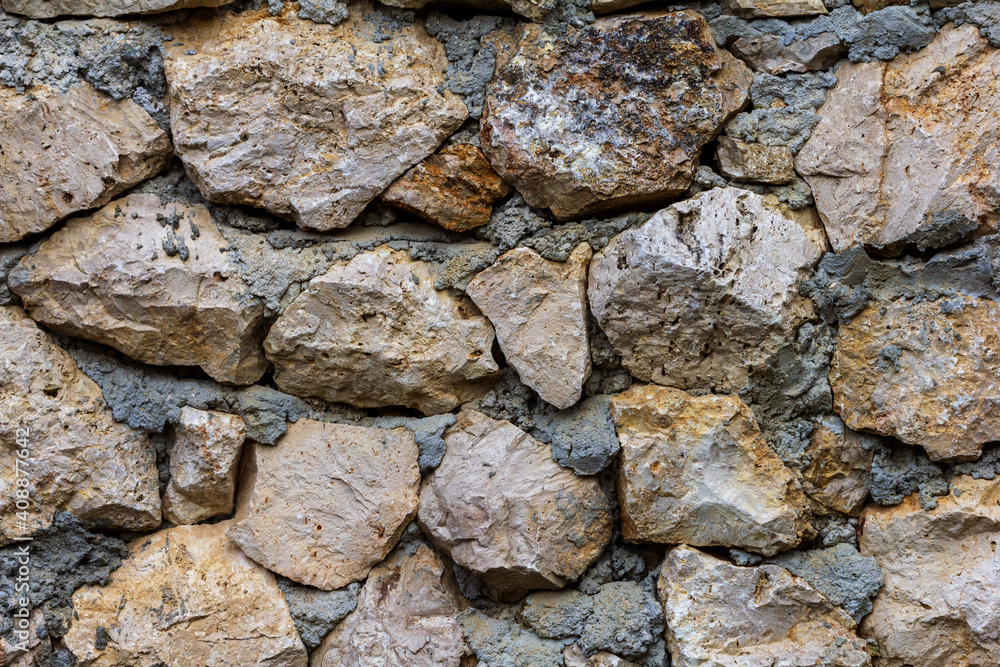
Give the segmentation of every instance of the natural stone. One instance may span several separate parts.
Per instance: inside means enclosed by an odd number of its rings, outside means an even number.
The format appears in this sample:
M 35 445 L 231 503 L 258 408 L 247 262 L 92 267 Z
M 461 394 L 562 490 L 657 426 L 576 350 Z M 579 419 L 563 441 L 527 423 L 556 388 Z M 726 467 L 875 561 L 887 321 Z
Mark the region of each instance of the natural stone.
M 170 483 L 163 497 L 163 513 L 165 519 L 176 525 L 198 523 L 214 516 L 229 514 L 233 508 L 238 463 L 246 433 L 245 423 L 239 416 L 185 407 L 181 409 L 180 421 L 175 430 L 175 437 L 170 452 Z
M 177 527 L 138 539 L 130 545 L 128 558 L 112 575 L 109 585 L 82 588 L 73 596 L 74 620 L 65 640 L 82 667 L 112 667 L 120 665 L 256 665 L 272 667 L 306 667 L 308 658 L 273 576 L 239 552 L 225 537 L 228 522 L 218 524 Z
M 826 14 L 827 10 L 822 0 L 724 0 L 726 6 L 737 15 L 743 18 L 767 18 L 804 16 Z
M 628 371 L 639 379 L 684 388 L 708 388 L 727 393 L 745 386 L 751 369 L 762 366 L 812 313 L 810 302 L 799 295 L 798 285 L 821 255 L 822 249 L 810 240 L 804 229 L 757 195 L 733 187 L 709 191 L 663 210 L 639 228 L 623 232 L 593 258 L 590 269 L 588 294 L 592 312 Z
M 861 633 L 877 640 L 881 655 L 874 663 L 881 667 L 936 667 L 942 664 L 957 667 L 986 667 L 1000 663 L 1000 630 L 996 624 L 1000 598 L 996 569 L 996 546 L 1000 540 L 1000 481 L 957 477 L 951 482 L 951 495 L 938 499 L 937 508 L 929 511 L 922 509 L 915 494 L 907 497 L 900 506 L 889 508 L 869 507 L 864 514 L 860 546 L 862 553 L 876 558 L 882 570 L 886 584 L 874 601 L 874 610 L 861 624 Z
M 488 224 L 494 202 L 509 194 L 511 189 L 491 167 L 486 157 L 478 147 L 466 143 L 445 147 L 410 170 L 390 186 L 381 196 L 383 200 L 452 231 L 462 232 Z
M 456 617 L 468 604 L 460 594 L 450 570 L 436 553 L 425 545 L 419 545 L 411 555 L 400 549 L 371 571 L 359 597 L 357 609 L 335 628 L 312 657 L 312 663 L 318 667 L 364 667 L 376 662 L 404 667 L 459 667 L 466 664 L 471 653 Z
M 60 16 L 85 16 L 112 17 L 136 14 L 152 14 L 194 7 L 216 7 L 226 4 L 226 0 L 2 0 L 3 10 L 14 14 L 18 14 L 37 19 L 54 18 Z
M 983 444 L 1000 439 L 1000 405 L 996 402 L 998 362 L 992 351 L 1000 348 L 1000 305 L 987 299 L 958 299 L 923 302 L 903 300 L 871 304 L 840 331 L 830 375 L 837 410 L 849 428 L 892 436 L 910 444 L 922 446 L 933 460 L 970 460 L 979 457 Z
M 804 667 L 816 665 L 827 667 L 867 667 L 872 664 L 863 642 L 855 633 L 854 621 L 806 582 L 778 566 L 739 567 L 687 546 L 680 546 L 668 553 L 658 585 L 658 591 L 665 610 L 668 642 L 674 667 L 692 667 L 704 665 L 739 665 L 743 667 Z
M 563 654 L 564 667 L 640 667 L 638 664 L 624 659 L 606 651 L 601 651 L 588 658 L 576 645 L 572 645 L 565 648 Z
M 791 150 L 786 146 L 768 146 L 761 144 L 750 144 L 738 141 L 728 137 L 720 137 L 718 141 L 717 158 L 722 175 L 733 180 L 778 184 L 787 184 L 795 179 Z
M 804 38 L 794 38 L 789 41 L 779 35 L 763 34 L 751 35 L 737 39 L 731 47 L 732 52 L 747 63 L 755 71 L 776 75 L 794 72 L 800 73 L 831 68 L 845 53 L 846 49 L 836 32 L 831 31 Z
M 586 287 L 587 268 L 593 254 L 590 246 L 584 243 L 576 247 L 566 263 L 559 263 L 546 260 L 529 248 L 519 248 L 502 255 L 493 265 L 477 275 L 469 284 L 465 291 L 495 327 L 498 343 L 506 358 L 525 384 L 535 390 L 543 400 L 561 409 L 571 407 L 580 400 L 583 385 L 591 372 Z
M 819 111 L 822 119 L 796 160 L 796 169 L 808 180 L 834 249 L 839 253 L 858 243 L 880 246 L 912 242 L 921 247 L 939 247 L 953 243 L 975 230 L 996 229 L 1000 179 L 989 166 L 997 115 L 991 106 L 976 101 L 997 99 L 994 72 L 1000 57 L 973 26 L 945 27 L 929 47 L 886 63 L 848 64 L 837 71 L 838 82 Z
M 861 510 L 868 496 L 871 479 L 871 469 L 873 456 L 870 436 L 846 428 L 841 420 L 834 416 L 828 416 L 815 421 L 808 448 L 809 462 L 802 471 L 803 487 L 807 495 L 826 509 L 836 512 L 855 515 Z
M 496 170 L 533 206 L 550 208 L 558 219 L 568 219 L 608 211 L 656 204 L 678 195 L 690 185 L 699 151 L 745 103 L 750 82 L 749 69 L 725 51 L 717 48 L 706 20 L 691 10 L 671 13 L 634 14 L 601 19 L 589 26 L 558 35 L 534 24 L 525 24 L 498 40 L 497 72 L 487 93 L 482 122 L 482 147 Z
M 598 395 L 586 399 L 575 406 L 555 413 L 535 416 L 531 435 L 551 445 L 553 459 L 561 465 L 571 468 L 579 474 L 594 475 L 607 467 L 618 453 L 620 446 L 612 417 L 608 396 Z
M 518 599 L 531 589 L 559 589 L 578 577 L 602 552 L 611 538 L 612 520 L 609 503 L 595 479 L 581 477 L 553 462 L 548 447 L 509 423 L 492 419 L 475 411 L 460 412 L 457 423 L 445 435 L 447 450 L 441 465 L 422 482 L 418 520 L 425 533 L 458 564 L 478 574 L 497 598 Z
M 399 22 L 384 10 L 362 1 L 349 5 L 350 18 L 336 26 L 301 20 L 287 12 L 278 18 L 261 11 L 224 16 L 214 35 L 194 55 L 179 55 L 167 63 L 172 129 L 177 152 L 202 194 L 211 201 L 258 206 L 309 229 L 328 230 L 347 226 L 390 183 L 432 152 L 441 141 L 461 126 L 468 113 L 460 98 L 449 92 L 438 93 L 447 65 L 443 46 L 425 32 L 421 22 Z
M 157 195 L 135 194 L 114 202 L 89 217 L 74 218 L 22 261 L 7 279 L 12 289 L 18 293 L 31 316 L 57 331 L 112 346 L 133 358 L 156 365 L 200 365 L 213 379 L 234 384 L 251 384 L 261 377 L 267 366 L 262 346 L 264 305 L 250 295 L 234 260 L 222 250 L 228 245 L 205 208 L 162 202 Z
M 252 486 L 245 514 L 238 513 L 239 520 L 226 533 L 246 554 L 272 571 L 298 582 L 331 591 L 363 578 L 390 552 L 416 511 L 419 476 L 416 445 L 411 433 L 402 429 L 391 430 L 326 423 L 303 419 L 291 425 L 276 446 L 253 445 L 247 484 Z
M 781 553 L 768 561 L 786 569 L 794 575 L 804 579 L 831 602 L 848 612 L 856 622 L 860 622 L 862 618 L 872 611 L 871 598 L 875 597 L 883 583 L 883 577 L 878 563 L 872 557 L 861 555 L 853 544 L 840 543 L 831 548 Z
M 411 260 L 406 253 L 382 247 L 334 265 L 326 273 L 312 280 L 305 291 L 288 307 L 272 327 L 265 343 L 268 358 L 275 366 L 275 383 L 286 392 L 364 407 L 399 405 L 416 408 L 427 414 L 443 413 L 486 392 L 496 379 L 497 367 L 491 353 L 494 336 L 493 329 L 464 295 L 437 291 L 427 263 Z
M 650 385 L 636 385 L 610 400 L 621 446 L 617 483 L 623 535 L 628 540 L 678 544 L 738 547 L 769 555 L 797 545 L 812 532 L 807 502 L 799 478 L 790 471 L 764 441 L 749 408 L 734 396 L 693 396 L 677 389 Z
M 89 84 L 81 83 L 63 94 L 44 86 L 33 87 L 28 94 L 19 94 L 13 89 L 0 86 L 0 177 L 5 186 L 0 193 L 0 243 L 7 243 L 47 229 L 72 213 L 105 205 L 116 195 L 150 177 L 167 166 L 171 152 L 170 140 L 151 117 L 130 99 L 115 101 L 101 96 Z

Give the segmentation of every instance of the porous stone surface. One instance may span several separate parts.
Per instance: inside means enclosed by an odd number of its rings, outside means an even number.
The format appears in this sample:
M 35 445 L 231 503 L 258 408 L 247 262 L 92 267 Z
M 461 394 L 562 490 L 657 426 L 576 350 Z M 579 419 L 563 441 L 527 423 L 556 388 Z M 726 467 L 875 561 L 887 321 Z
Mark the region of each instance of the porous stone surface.
M 252 488 L 244 513 L 238 512 L 238 520 L 226 533 L 243 552 L 272 571 L 302 583 L 330 591 L 362 579 L 392 550 L 406 525 L 416 514 L 419 477 L 417 448 L 411 432 L 401 429 L 383 429 L 324 423 L 303 418 L 290 426 L 275 447 L 254 445 L 250 451 L 249 471 L 244 482 Z
M 490 667 L 563 667 L 563 643 L 553 640 L 543 639 L 510 620 L 488 616 L 476 609 L 469 609 L 460 613 L 458 618 L 469 646 L 473 649 L 480 665 L 484 664 Z
M 314 587 L 301 585 L 283 577 L 277 577 L 277 583 L 283 594 L 300 637 L 307 648 L 311 651 L 317 648 L 334 627 L 356 608 L 362 584 L 353 583 L 341 589 L 330 591 L 325 591 Z
M 735 140 L 729 137 L 720 137 L 718 141 L 717 158 L 722 175 L 732 180 L 777 184 L 787 184 L 795 179 L 791 150 L 785 146 L 768 146 L 761 144 L 749 144 Z
M 63 16 L 83 16 L 114 17 L 133 14 L 150 14 L 195 7 L 217 7 L 227 3 L 223 0 L 43 0 L 3 0 L 2 4 L 4 11 L 37 19 L 45 19 Z
M 787 552 L 771 558 L 768 562 L 781 566 L 793 574 L 805 580 L 831 602 L 845 610 L 857 623 L 873 610 L 871 600 L 877 594 L 884 582 L 879 564 L 874 558 L 860 554 L 853 544 L 840 543 L 830 548 Z
M 866 434 L 857 432 L 845 427 L 842 421 L 833 415 L 821 419 L 814 424 L 808 449 L 809 463 L 802 469 L 803 489 L 807 495 L 829 511 L 855 515 L 862 509 L 869 495 L 873 454 L 872 438 Z

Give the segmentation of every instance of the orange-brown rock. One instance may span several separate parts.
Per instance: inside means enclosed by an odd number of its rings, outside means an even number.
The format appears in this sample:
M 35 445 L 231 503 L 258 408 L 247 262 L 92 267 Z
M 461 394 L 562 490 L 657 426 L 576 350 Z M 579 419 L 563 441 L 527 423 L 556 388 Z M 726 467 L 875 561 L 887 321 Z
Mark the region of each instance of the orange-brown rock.
M 828 416 L 815 421 L 807 450 L 809 461 L 802 471 L 804 489 L 807 495 L 827 510 L 847 514 L 857 514 L 863 507 L 869 492 L 873 454 L 871 450 L 865 448 L 866 440 L 874 437 L 848 429 L 837 416 Z

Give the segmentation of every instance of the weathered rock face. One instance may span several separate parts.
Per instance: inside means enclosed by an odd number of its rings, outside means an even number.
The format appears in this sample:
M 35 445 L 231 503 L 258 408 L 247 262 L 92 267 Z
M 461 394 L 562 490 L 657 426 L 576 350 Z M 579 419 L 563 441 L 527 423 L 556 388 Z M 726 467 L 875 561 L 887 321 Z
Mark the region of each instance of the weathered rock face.
M 609 503 L 594 478 L 581 477 L 553 462 L 549 448 L 506 421 L 494 420 L 474 411 L 462 411 L 456 424 L 445 433 L 447 450 L 440 466 L 423 481 L 418 519 L 424 532 L 457 563 L 479 575 L 498 599 L 517 599 L 533 588 L 560 588 L 576 578 L 600 555 L 611 538 L 612 520 Z
M 827 10 L 823 0 L 724 0 L 724 4 L 740 17 L 747 18 L 763 18 L 804 16 L 822 14 L 826 14 Z
M 469 605 L 460 594 L 449 569 L 435 552 L 421 544 L 411 555 L 399 549 L 371 572 L 359 597 L 357 609 L 332 631 L 311 659 L 316 667 L 364 667 L 373 663 L 397 665 L 401 667 L 460 667 L 471 653 L 455 616 Z
M 812 315 L 811 303 L 799 295 L 798 285 L 821 255 L 821 248 L 810 240 L 804 229 L 755 194 L 733 188 L 717 188 L 659 212 L 642 227 L 624 232 L 594 256 L 590 269 L 588 294 L 592 312 L 628 371 L 639 379 L 684 388 L 709 388 L 726 393 L 745 386 L 749 370 L 761 365 L 789 339 L 799 325 Z
M 163 498 L 163 511 L 165 519 L 176 525 L 198 523 L 214 516 L 231 513 L 233 507 L 238 463 L 246 434 L 245 422 L 239 416 L 213 411 L 205 411 L 183 406 L 181 410 L 180 422 L 175 429 L 175 438 L 170 453 L 170 482 Z
M 239 665 L 277 667 L 306 667 L 308 658 L 273 576 L 239 552 L 224 536 L 229 521 L 220 524 L 178 527 L 137 539 L 130 547 L 130 557 L 112 574 L 109 585 L 80 588 L 73 597 L 74 621 L 65 641 L 83 667 L 115 667 L 121 665 L 204 665 L 208 667 Z
M 226 533 L 247 555 L 270 570 L 302 583 L 330 591 L 364 578 L 374 566 L 388 554 L 416 512 L 420 477 L 417 463 L 418 451 L 411 431 L 383 429 L 334 424 L 301 419 L 290 426 L 276 446 L 253 445 L 251 466 L 252 488 L 245 515 Z
M 425 157 L 462 124 L 468 113 L 461 99 L 449 92 L 439 93 L 447 66 L 443 46 L 425 32 L 421 22 L 406 24 L 376 15 L 383 11 L 363 1 L 350 5 L 350 19 L 336 27 L 302 20 L 288 13 L 274 18 L 263 12 L 246 12 L 226 19 L 217 37 L 205 43 L 196 55 L 182 55 L 167 63 L 172 131 L 178 153 L 202 194 L 211 201 L 259 206 L 309 229 L 327 230 L 346 226 L 395 179 Z
M 774 565 L 739 567 L 687 546 L 679 546 L 668 554 L 658 584 L 658 592 L 665 609 L 668 642 L 674 667 L 692 667 L 712 665 L 739 665 L 743 667 L 804 667 L 816 665 L 827 667 L 866 667 L 872 664 L 863 640 L 857 637 L 853 620 L 803 580 Z
M 9 0 L 2 0 L 3 9 L 9 13 L 18 14 L 37 19 L 52 18 L 60 16 L 84 16 L 113 17 L 134 14 L 149 14 L 194 7 L 216 7 L 226 4 L 225 0 Z
M 533 250 L 519 247 L 503 255 L 491 266 L 476 276 L 465 290 L 495 327 L 498 342 L 507 360 L 515 369 L 523 382 L 536 391 L 543 400 L 559 408 L 567 408 L 579 402 L 583 384 L 591 372 L 586 289 L 586 273 L 593 252 L 587 243 L 576 246 L 566 263 L 545 260 Z
M 800 482 L 763 440 L 750 409 L 734 396 L 692 396 L 679 390 L 651 385 L 637 385 L 610 400 L 621 446 L 618 474 L 618 492 L 624 538 L 631 540 L 702 546 L 740 547 L 769 555 L 793 547 L 812 532 L 807 501 Z
M 880 595 L 874 599 L 874 611 L 862 622 L 861 633 L 878 641 L 882 655 L 874 662 L 881 667 L 935 667 L 943 664 L 958 667 L 986 667 L 1000 663 L 1000 629 L 996 618 L 1000 603 L 1000 584 L 997 577 L 997 545 L 1000 540 L 1000 481 L 956 477 L 951 484 L 952 494 L 939 499 L 936 510 L 922 510 L 915 493 L 895 507 L 870 507 L 864 512 L 860 550 L 878 560 L 886 582 Z
M 104 205 L 116 195 L 154 175 L 168 165 L 171 149 L 169 138 L 142 108 L 130 100 L 114 101 L 100 95 L 88 84 L 81 84 L 64 93 L 38 86 L 28 96 L 0 84 L 0 191 L 0 243 L 15 241 L 46 229 L 72 213 Z
M 364 407 L 400 405 L 415 408 L 427 414 L 447 413 L 461 403 L 481 396 L 496 380 L 498 368 L 492 357 L 493 329 L 466 297 L 436 290 L 427 264 L 411 260 L 405 252 L 382 248 L 358 255 L 349 262 L 336 264 L 327 273 L 312 280 L 306 290 L 290 305 L 272 327 L 265 343 L 267 357 L 275 364 L 275 382 L 286 392 Z
M 846 49 L 837 33 L 830 31 L 807 37 L 787 40 L 781 35 L 759 34 L 739 38 L 732 44 L 731 49 L 734 54 L 749 64 L 753 70 L 774 75 L 779 75 L 791 72 L 803 73 L 813 70 L 822 70 L 833 66 L 846 53 Z
M 725 51 L 717 48 L 705 19 L 691 11 L 641 14 L 602 19 L 580 30 L 569 28 L 569 35 L 555 35 L 536 25 L 525 25 L 498 40 L 497 72 L 487 92 L 482 123 L 482 147 L 496 170 L 517 188 L 531 206 L 548 207 L 561 220 L 625 207 L 656 204 L 685 191 L 694 177 L 694 163 L 701 149 L 746 101 L 751 76 L 747 68 Z
M 15 305 L 0 308 L 0 448 L 0 546 L 51 524 L 55 511 L 66 509 L 88 526 L 122 530 L 150 530 L 160 524 L 160 508 L 154 452 L 146 436 L 114 421 L 97 385 L 80 370 L 75 361 Z M 26 495 L 30 502 L 26 522 L 18 517 L 17 501 Z M 27 448 L 28 462 L 17 454 Z
M 729 137 L 720 137 L 718 141 L 717 158 L 722 175 L 733 180 L 777 184 L 787 184 L 795 179 L 791 149 L 786 146 L 768 146 L 761 144 L 740 142 Z
M 856 515 L 863 507 L 869 492 L 873 454 L 870 447 L 866 448 L 866 444 L 870 444 L 871 437 L 845 427 L 838 417 L 829 416 L 815 422 L 808 449 L 810 459 L 808 465 L 802 470 L 803 486 L 806 493 L 823 508 L 845 514 Z
M 872 304 L 840 330 L 829 376 L 836 408 L 849 428 L 892 436 L 910 444 L 921 445 L 933 460 L 965 460 L 978 458 L 984 443 L 1000 439 L 1000 401 L 997 374 L 1000 367 L 993 351 L 1000 348 L 1000 305 L 984 299 L 959 299 L 917 303 L 904 300 Z
M 837 70 L 838 82 L 819 111 L 822 119 L 796 160 L 796 168 L 809 182 L 832 244 L 838 252 L 860 243 L 882 246 L 910 241 L 924 248 L 948 245 L 977 229 L 995 229 L 1000 201 L 1000 176 L 991 166 L 996 152 L 998 83 L 993 73 L 1000 62 L 1000 51 L 990 47 L 973 25 L 959 27 L 946 26 L 928 47 L 886 63 L 852 63 Z
M 228 245 L 205 208 L 162 202 L 158 195 L 135 194 L 112 203 L 91 216 L 74 219 L 42 244 L 37 252 L 22 259 L 7 279 L 12 289 L 18 293 L 32 317 L 61 332 L 107 344 L 143 362 L 160 365 L 198 365 L 219 382 L 249 384 L 260 378 L 267 366 L 262 347 L 264 306 L 250 294 L 233 259 L 222 250 Z

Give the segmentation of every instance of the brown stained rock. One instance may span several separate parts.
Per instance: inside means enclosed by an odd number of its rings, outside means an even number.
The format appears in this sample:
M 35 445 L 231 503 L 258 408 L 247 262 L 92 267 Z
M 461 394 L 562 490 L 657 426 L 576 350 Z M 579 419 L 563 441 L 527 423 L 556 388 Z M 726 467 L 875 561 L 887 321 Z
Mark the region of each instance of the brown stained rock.
M 382 200 L 452 231 L 464 232 L 489 223 L 494 202 L 507 195 L 512 190 L 491 167 L 486 157 L 478 147 L 466 144 L 460 144 L 443 148 L 413 168 L 391 185 L 381 196 Z
M 691 10 L 671 13 L 634 14 L 601 19 L 589 26 L 558 35 L 529 23 L 495 39 L 499 50 L 496 74 L 487 92 L 482 121 L 482 145 L 494 168 L 534 206 L 550 208 L 559 219 L 569 219 L 613 210 L 658 204 L 683 192 L 692 182 L 696 160 L 703 146 L 714 138 L 724 123 L 745 104 L 751 79 L 749 70 L 727 52 L 717 48 L 705 18 Z
M 170 139 L 143 109 L 129 99 L 115 101 L 100 94 L 89 85 L 81 83 L 64 94 L 44 87 L 36 87 L 24 94 L 0 85 L 0 243 L 12 242 L 47 229 L 60 220 L 76 212 L 102 206 L 125 190 L 153 176 L 168 165 L 171 154 Z
M 112 573 L 108 585 L 82 587 L 73 596 L 73 622 L 64 642 L 77 657 L 79 667 L 148 667 L 154 665 L 195 665 L 209 667 L 307 667 L 307 655 L 274 577 L 235 548 L 224 536 L 230 521 L 212 525 L 181 526 L 136 539 L 130 546 L 128 558 Z
M 869 493 L 873 455 L 870 447 L 866 449 L 866 444 L 871 444 L 872 436 L 854 431 L 845 427 L 839 418 L 831 415 L 817 420 L 814 424 L 806 452 L 809 457 L 809 464 L 802 470 L 803 488 L 806 494 L 826 510 L 855 516 L 863 507 Z
M 91 216 L 73 219 L 43 243 L 33 255 L 26 256 L 9 275 L 9 283 L 33 318 L 60 332 L 112 346 L 131 357 L 149 364 L 199 366 L 217 381 L 234 384 L 251 384 L 260 378 L 267 366 L 262 347 L 264 332 L 264 304 L 250 293 L 232 256 L 222 250 L 229 245 L 214 224 L 206 208 L 171 202 L 165 204 L 157 194 L 136 194 L 113 202 Z
M 350 19 L 336 26 L 301 20 L 288 11 L 276 18 L 262 11 L 222 16 L 215 37 L 204 43 L 195 55 L 178 55 L 167 62 L 172 132 L 178 154 L 202 194 L 211 201 L 262 207 L 307 229 L 326 230 L 348 226 L 365 206 L 408 169 L 432 153 L 468 116 L 462 100 L 450 92 L 439 93 L 448 64 L 443 46 L 426 33 L 421 22 L 395 25 L 373 5 L 361 0 L 349 6 Z
M 849 63 L 837 70 L 838 81 L 819 110 L 820 122 L 796 158 L 796 169 L 809 183 L 835 251 L 840 252 L 860 243 L 882 247 L 910 243 L 922 248 L 947 246 L 972 232 L 996 229 L 1000 204 L 1000 172 L 992 167 L 996 163 L 1000 88 L 995 72 L 1000 66 L 1000 51 L 989 46 L 976 27 L 947 25 L 928 47 L 885 63 Z
M 524 383 L 536 391 L 543 400 L 561 409 L 569 408 L 580 400 L 583 384 L 591 372 L 586 295 L 586 273 L 592 254 L 590 246 L 584 242 L 575 248 L 567 261 L 563 263 L 545 260 L 532 249 L 517 248 L 501 256 L 498 261 L 475 277 L 466 288 L 466 292 L 494 325 L 499 344 L 506 358 Z
M 778 35 L 760 34 L 738 38 L 730 47 L 734 55 L 745 61 L 755 71 L 778 75 L 793 72 L 802 73 L 815 70 L 823 70 L 831 67 L 846 54 L 847 49 L 835 32 L 824 32 L 817 35 L 805 38 L 795 38 L 786 44 L 784 36 Z
M 411 431 L 360 427 L 301 419 L 291 425 L 275 446 L 253 444 L 246 483 L 252 488 L 245 511 L 239 512 L 239 520 L 226 534 L 247 555 L 270 570 L 298 582 L 330 591 L 362 579 L 390 552 L 417 509 L 417 493 L 420 480 L 417 448 Z
M 742 18 L 763 18 L 786 17 L 807 16 L 824 14 L 828 13 L 823 0 L 724 0 L 725 6 Z
M 793 164 L 793 156 L 790 148 L 786 146 L 769 146 L 757 143 L 746 143 L 727 137 L 720 137 L 718 141 L 717 158 L 721 174 L 726 177 L 736 181 L 775 184 L 788 184 L 796 178 Z
M 552 461 L 550 448 L 508 422 L 495 420 L 475 411 L 461 411 L 457 423 L 445 433 L 446 452 L 440 466 L 425 479 L 421 487 L 418 520 L 425 533 L 458 564 L 478 574 L 498 599 L 519 599 L 532 589 L 559 589 L 580 576 L 600 555 L 611 538 L 612 520 L 609 503 L 595 478 L 580 476 Z
M 860 634 L 877 640 L 881 655 L 874 660 L 876 667 L 993 667 L 1000 663 L 1000 634 L 997 612 L 1000 607 L 1000 580 L 997 573 L 1000 538 L 1000 480 L 978 480 L 958 476 L 951 482 L 951 495 L 938 498 L 935 510 L 923 510 L 915 493 L 893 508 L 870 505 L 862 516 L 861 553 L 875 557 L 882 570 L 885 585 L 874 601 L 874 610 L 861 622 Z
M 841 327 L 829 374 L 836 409 L 848 427 L 894 437 L 907 443 L 922 446 L 933 460 L 970 460 L 978 457 L 985 443 L 1000 440 L 1000 364 L 995 351 L 1000 349 L 1000 305 L 983 299 L 965 299 L 953 301 L 872 303 L 847 325 Z
M 195 7 L 217 7 L 226 4 L 226 0 L 1 0 L 4 11 L 37 19 L 54 18 L 60 16 L 80 16 L 113 17 L 137 14 L 150 14 Z
M 891 6 L 895 6 L 910 5 L 909 0 L 852 0 L 852 4 L 864 15 Z M 930 6 L 934 7 L 936 3 L 932 2 Z M 939 4 L 936 6 L 947 6 Z
M 160 524 L 160 508 L 154 450 L 145 435 L 115 422 L 98 386 L 80 370 L 73 358 L 17 306 L 4 306 L 0 308 L 0 546 L 49 526 L 56 511 L 67 510 L 87 526 L 115 530 L 151 530 Z M 19 517 L 17 503 L 27 497 L 29 504 L 26 515 Z M 27 449 L 27 462 L 17 453 Z

